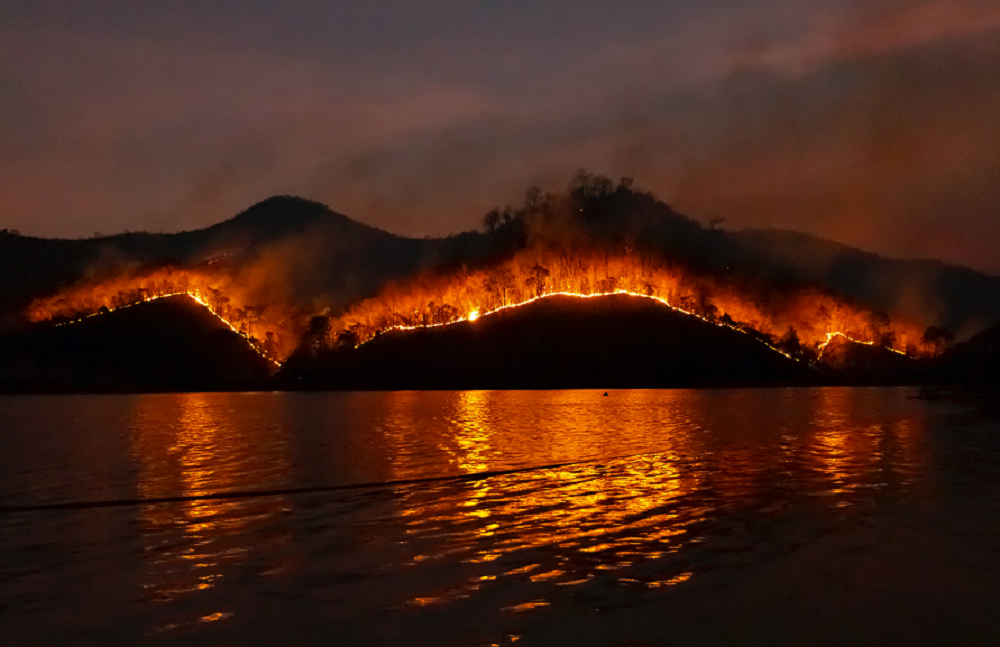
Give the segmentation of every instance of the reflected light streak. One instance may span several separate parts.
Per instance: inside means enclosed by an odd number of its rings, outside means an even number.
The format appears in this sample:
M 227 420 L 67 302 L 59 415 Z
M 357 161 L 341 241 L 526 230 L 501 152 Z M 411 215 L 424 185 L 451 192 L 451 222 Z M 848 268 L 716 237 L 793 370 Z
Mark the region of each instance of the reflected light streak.
M 466 474 L 510 468 L 509 456 L 534 456 L 534 462 L 592 458 L 596 449 L 613 452 L 630 440 L 662 451 L 592 460 L 562 467 L 508 474 L 408 495 L 402 514 L 407 539 L 420 553 L 409 563 L 422 567 L 461 560 L 478 571 L 472 581 L 422 597 L 423 603 L 443 603 L 508 580 L 560 588 L 608 578 L 646 591 L 684 584 L 699 572 L 689 563 L 670 559 L 714 540 L 726 543 L 731 524 L 723 521 L 731 514 L 774 515 L 785 509 L 783 489 L 823 496 L 815 501 L 846 507 L 871 498 L 885 480 L 886 446 L 899 445 L 893 452 L 911 452 L 912 440 L 891 425 L 845 425 L 845 421 L 864 421 L 864 411 L 850 410 L 859 394 L 819 388 L 817 397 L 805 397 L 798 391 L 780 395 L 791 410 L 783 419 L 797 430 L 777 435 L 778 444 L 730 442 L 715 446 L 712 439 L 728 435 L 751 437 L 774 431 L 730 427 L 740 419 L 729 414 L 754 394 L 650 391 L 618 394 L 624 404 L 571 391 L 502 393 L 486 392 L 440 394 L 454 408 L 446 430 L 435 427 L 450 462 Z M 429 432 L 416 419 L 397 421 L 415 433 Z
M 133 456 L 138 467 L 138 494 L 144 498 L 172 496 L 203 496 L 222 491 L 247 488 L 248 483 L 280 482 L 289 465 L 279 445 L 260 435 L 263 430 L 224 405 L 232 395 L 224 394 L 181 394 L 165 396 L 141 396 L 133 436 Z M 232 500 L 208 499 L 144 506 L 139 509 L 149 568 L 148 581 L 143 585 L 154 600 L 172 600 L 215 588 L 226 576 L 229 569 L 244 560 L 247 554 L 261 542 L 254 534 L 255 528 L 287 507 L 282 498 Z M 230 612 L 215 612 L 195 618 L 192 622 L 211 622 L 231 617 Z

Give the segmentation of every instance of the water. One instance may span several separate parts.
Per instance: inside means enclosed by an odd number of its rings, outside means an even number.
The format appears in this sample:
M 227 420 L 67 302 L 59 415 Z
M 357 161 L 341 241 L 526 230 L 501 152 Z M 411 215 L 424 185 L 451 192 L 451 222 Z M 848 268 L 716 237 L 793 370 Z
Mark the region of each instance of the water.
M 234 644 L 441 645 L 570 644 L 994 644 L 1000 628 L 993 606 L 1000 588 L 1000 417 L 977 403 L 916 401 L 912 389 L 769 389 L 721 391 L 591 391 L 279 394 L 275 393 L 0 397 L 0 494 L 3 506 L 37 509 L 0 513 L 0 644 Z M 108 502 L 107 507 L 47 508 L 50 504 Z M 136 505 L 129 500 L 187 497 L 180 501 Z

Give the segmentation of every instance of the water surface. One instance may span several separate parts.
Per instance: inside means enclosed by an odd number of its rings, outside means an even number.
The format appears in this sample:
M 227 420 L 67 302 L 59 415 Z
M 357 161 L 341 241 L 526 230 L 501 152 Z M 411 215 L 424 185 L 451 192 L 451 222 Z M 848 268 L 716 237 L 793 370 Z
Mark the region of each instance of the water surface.
M 0 398 L 0 493 L 4 505 L 39 509 L 0 514 L 0 631 L 4 644 L 72 643 L 78 644 L 454 644 L 710 644 L 722 641 L 800 644 L 986 641 L 995 629 L 990 599 L 999 592 L 1000 429 L 995 415 L 977 404 L 915 400 L 910 389 L 762 389 L 721 391 L 595 391 L 185 394 Z M 226 498 L 222 494 L 359 485 L 366 487 Z M 101 508 L 46 509 L 50 503 L 123 502 Z M 149 505 L 125 502 L 172 497 L 187 500 Z

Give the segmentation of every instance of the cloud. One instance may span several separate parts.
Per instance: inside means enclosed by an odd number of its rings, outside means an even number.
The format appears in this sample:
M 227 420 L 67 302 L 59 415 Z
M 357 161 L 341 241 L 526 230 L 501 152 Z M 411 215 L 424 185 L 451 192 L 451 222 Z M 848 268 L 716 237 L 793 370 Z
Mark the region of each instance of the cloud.
M 996 229 L 999 139 L 995 115 L 1000 104 L 1000 6 L 977 0 L 755 0 L 715 0 L 695 5 L 636 8 L 602 3 L 549 7 L 534 14 L 455 7 L 373 12 L 336 9 L 271 12 L 172 14 L 163 28 L 150 10 L 134 9 L 122 23 L 85 27 L 80 17 L 26 21 L 0 28 L 0 224 L 43 235 L 73 235 L 143 228 L 177 230 L 209 225 L 275 193 L 300 193 L 381 228 L 408 234 L 443 234 L 474 227 L 485 209 L 517 199 L 530 183 L 558 189 L 579 166 L 614 176 L 629 176 L 696 216 L 722 215 L 735 226 L 779 226 L 809 231 L 894 255 L 937 256 L 1000 271 L 1000 262 L 985 242 Z

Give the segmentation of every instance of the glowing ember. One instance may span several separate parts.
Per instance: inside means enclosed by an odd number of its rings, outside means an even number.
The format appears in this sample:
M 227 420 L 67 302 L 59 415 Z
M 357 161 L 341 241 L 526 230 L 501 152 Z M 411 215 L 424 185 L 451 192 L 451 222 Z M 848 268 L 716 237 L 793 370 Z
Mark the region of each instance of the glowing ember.
M 829 333 L 826 340 L 818 346 L 819 353 L 819 357 L 822 358 L 824 352 L 832 341 L 838 337 L 857 344 L 861 344 L 870 346 L 874 346 L 876 342 L 870 341 L 864 341 L 852 338 L 844 333 L 838 332 Z M 908 355 L 904 352 L 889 346 L 883 346 L 887 350 L 896 353 L 905 357 Z

